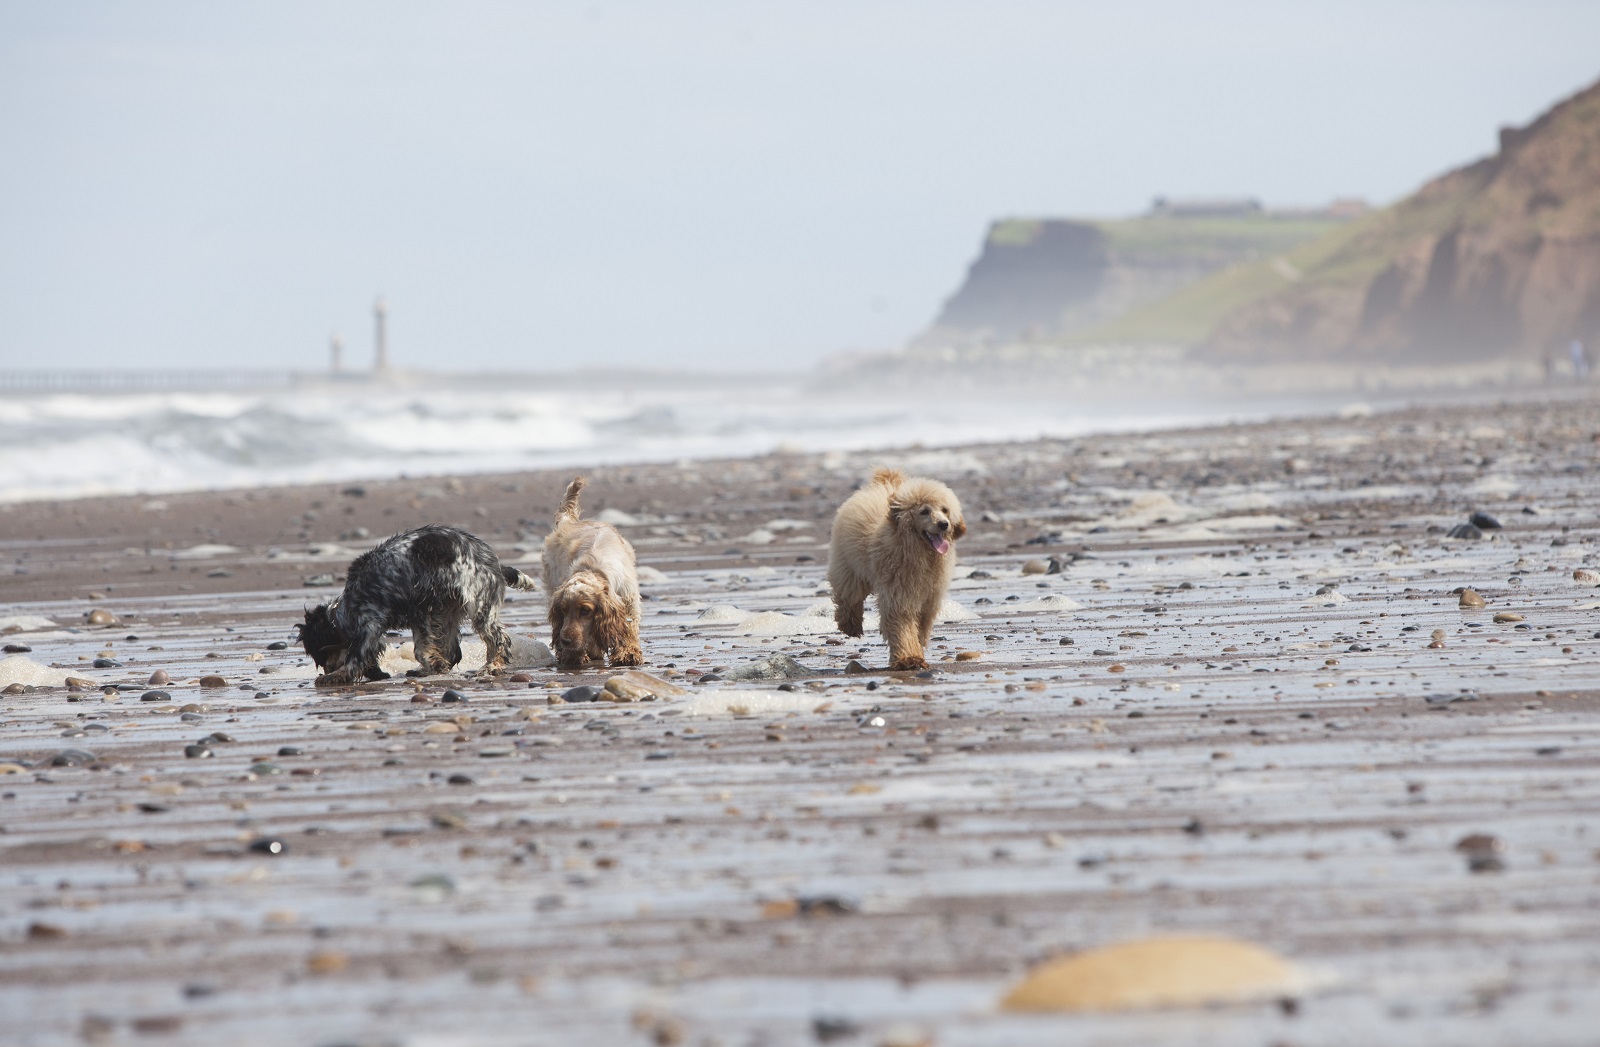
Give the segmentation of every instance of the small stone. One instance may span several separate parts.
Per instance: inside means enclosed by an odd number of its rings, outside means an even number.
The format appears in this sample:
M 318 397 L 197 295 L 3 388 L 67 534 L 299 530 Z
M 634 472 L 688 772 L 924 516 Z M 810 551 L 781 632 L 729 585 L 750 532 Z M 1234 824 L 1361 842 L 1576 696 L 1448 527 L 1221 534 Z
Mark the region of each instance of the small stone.
M 101 608 L 97 608 L 85 613 L 85 620 L 86 624 L 97 626 L 106 626 L 119 624 L 118 619 L 108 611 Z
M 348 967 L 349 961 L 348 956 L 342 952 L 332 951 L 319 951 L 311 954 L 307 961 L 307 970 L 311 975 L 323 976 L 342 972 Z
M 1463 588 L 1460 593 L 1459 600 L 1459 608 L 1478 609 L 1486 606 L 1486 602 L 1482 596 L 1470 588 Z
M 152 672 L 147 682 L 151 686 L 162 686 L 170 683 L 171 678 L 167 671 L 163 669 L 159 669 Z
M 1447 532 L 1446 537 L 1451 539 L 1466 540 L 1480 540 L 1485 537 L 1484 532 L 1476 526 L 1470 523 L 1466 523 L 1457 525 Z
M 865 674 L 872 671 L 857 659 L 852 658 L 848 661 L 844 673 L 853 675 L 858 674 Z
M 1506 624 L 1524 621 L 1524 616 L 1513 612 L 1498 612 L 1493 617 L 1494 623 Z
M 1049 573 L 1049 563 L 1043 559 L 1032 559 L 1027 561 L 1022 565 L 1021 572 L 1024 575 L 1040 575 Z
M 29 653 L 33 650 L 30 646 L 23 644 L 9 643 L 4 645 L 3 651 L 7 654 L 12 654 Z
M 207 675 L 200 678 L 198 682 L 200 687 L 205 688 L 222 688 L 228 686 L 228 682 L 224 677 L 213 675 Z
M 162 690 L 150 690 L 143 693 L 140 698 L 141 702 L 170 702 L 172 699 L 169 692 Z
M 1499 872 L 1505 869 L 1504 855 L 1506 850 L 1506 844 L 1499 838 L 1490 834 L 1476 833 L 1462 838 L 1455 844 L 1455 849 L 1466 858 L 1469 871 L 1474 873 Z
M 272 776 L 282 774 L 282 769 L 273 763 L 263 761 L 252 764 L 248 771 L 257 776 Z
M 446 703 L 454 703 L 465 702 L 468 700 L 466 696 L 453 689 L 447 689 L 442 695 L 440 701 Z
M 1502 525 L 1494 516 L 1482 511 L 1473 511 L 1469 517 L 1469 524 L 1483 531 L 1502 529 Z
M 957 652 L 955 656 L 956 661 L 961 662 L 977 660 L 982 657 L 983 652 L 974 650 L 965 650 Z
M 258 837 L 249 844 L 249 851 L 274 856 L 279 856 L 287 852 L 287 844 L 281 838 L 266 836 L 268 837 Z
M 276 641 L 267 645 L 267 650 L 272 651 L 278 651 L 287 649 L 288 645 L 286 641 Z
M 277 751 L 276 755 L 280 757 L 289 757 L 302 755 L 302 750 L 295 746 L 286 745 L 280 747 Z
M 475 784 L 475 780 L 470 776 L 465 774 L 457 773 L 450 775 L 447 779 L 447 784 L 454 785 L 470 785 Z
M 0 763 L 0 775 L 24 774 L 27 769 L 20 764 L 9 762 Z
M 57 940 L 65 938 L 67 934 L 65 929 L 57 925 L 39 921 L 35 921 L 30 923 L 27 929 L 27 937 L 31 940 Z
M 90 751 L 75 749 L 65 749 L 56 753 L 50 760 L 50 765 L 58 767 L 71 767 L 86 766 L 98 762 L 98 757 Z
M 78 691 L 95 689 L 98 685 L 96 681 L 90 679 L 74 676 L 67 676 L 64 681 L 69 691 Z
M 1114 663 L 1107 668 L 1107 672 L 1116 673 L 1121 673 L 1126 671 L 1126 666 L 1120 663 Z
M 213 757 L 214 753 L 209 746 L 202 744 L 192 744 L 186 746 L 184 750 L 185 757 L 194 759 L 209 758 Z
M 579 685 L 566 690 L 560 697 L 564 702 L 591 702 L 610 697 L 602 688 L 591 685 Z
M 452 722 L 436 722 L 430 724 L 424 728 L 422 733 L 429 734 L 455 734 L 460 732 L 460 726 Z
M 659 698 L 687 696 L 690 691 L 645 672 L 635 670 L 622 673 L 607 680 L 606 689 L 621 694 L 614 686 L 631 688 L 643 692 L 644 696 L 634 700 L 646 700 L 650 697 Z

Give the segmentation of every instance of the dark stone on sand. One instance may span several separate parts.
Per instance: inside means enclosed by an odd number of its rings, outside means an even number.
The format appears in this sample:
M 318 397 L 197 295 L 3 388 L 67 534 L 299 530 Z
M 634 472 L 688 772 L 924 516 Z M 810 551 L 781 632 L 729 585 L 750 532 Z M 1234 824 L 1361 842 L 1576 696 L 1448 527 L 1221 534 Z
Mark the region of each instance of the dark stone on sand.
M 1464 523 L 1456 526 L 1446 533 L 1446 537 L 1451 539 L 1468 540 L 1482 540 L 1485 536 L 1483 531 L 1472 523 Z
M 329 587 L 335 585 L 335 578 L 333 574 L 329 573 L 324 573 L 306 577 L 303 582 L 304 587 Z
M 447 779 L 447 784 L 454 785 L 470 785 L 475 784 L 475 779 L 465 774 L 458 773 L 450 775 Z
M 49 761 L 51 766 L 62 767 L 69 767 L 86 766 L 98 762 L 98 757 L 90 751 L 75 749 L 65 749 L 56 753 Z
M 277 756 L 282 757 L 297 756 L 302 755 L 302 751 L 299 747 L 286 745 L 280 747 L 277 751 Z
M 853 899 L 837 895 L 820 895 L 818 896 L 804 896 L 797 899 L 798 912 L 801 917 L 818 917 L 856 915 L 859 911 L 859 904 Z
M 276 641 L 267 645 L 267 650 L 272 651 L 285 650 L 288 646 L 287 642 L 283 641 Z
M 675 754 L 667 750 L 659 750 L 646 753 L 645 760 L 662 760 L 674 758 Z
M 845 669 L 846 674 L 864 674 L 872 671 L 857 659 L 852 658 L 848 662 Z
M 184 752 L 185 757 L 193 759 L 210 758 L 214 756 L 213 750 L 209 746 L 202 744 L 192 744 L 185 747 Z
M 365 497 L 367 492 L 364 487 L 357 485 L 353 485 L 343 488 L 340 492 L 343 496 L 357 498 Z
M 591 702 L 599 700 L 605 693 L 602 688 L 591 685 L 579 685 L 566 690 L 561 696 L 563 700 L 570 703 L 577 702 Z
M 1497 872 L 1505 871 L 1504 855 L 1506 846 L 1503 840 L 1490 834 L 1476 833 L 1462 838 L 1455 844 L 1455 849 L 1466 858 L 1469 871 L 1474 873 Z
M 22 644 L 13 644 L 5 644 L 3 650 L 7 654 L 31 653 L 32 647 Z
M 449 703 L 458 702 L 465 702 L 468 700 L 466 696 L 453 689 L 447 689 L 440 698 L 441 702 Z
M 733 669 L 726 674 L 728 679 L 740 681 L 786 679 L 796 679 L 816 675 L 790 656 L 782 653 L 776 653 L 763 660 Z
M 146 683 L 152 686 L 161 686 L 170 683 L 170 676 L 165 670 L 159 669 L 151 673 Z
M 227 687 L 228 683 L 226 679 L 220 676 L 214 675 L 207 675 L 200 678 L 198 682 L 200 687 L 205 688 L 214 688 Z
M 862 1029 L 860 1025 L 848 1018 L 836 1016 L 817 1016 L 812 1019 L 812 1030 L 814 1038 L 818 1043 L 829 1043 L 839 1039 L 852 1038 L 858 1036 Z
M 1482 511 L 1473 511 L 1469 517 L 1469 523 L 1482 530 L 1497 530 L 1502 529 L 1502 525 L 1494 516 Z
M 282 769 L 273 763 L 263 761 L 252 764 L 249 769 L 250 773 L 259 776 L 270 776 L 282 774 Z
M 722 677 L 715 673 L 705 673 L 697 677 L 695 683 L 702 684 L 721 681 Z
M 287 850 L 287 844 L 280 838 L 267 836 L 255 839 L 249 845 L 249 850 L 256 853 L 277 856 L 284 854 Z
M 112 668 L 120 668 L 122 664 L 112 659 L 104 657 L 98 657 L 93 660 L 92 664 L 93 668 L 101 669 Z
M 1479 700 L 1475 693 L 1467 692 L 1457 693 L 1438 693 L 1425 696 L 1427 705 L 1441 707 L 1448 704 L 1459 702 L 1470 702 Z

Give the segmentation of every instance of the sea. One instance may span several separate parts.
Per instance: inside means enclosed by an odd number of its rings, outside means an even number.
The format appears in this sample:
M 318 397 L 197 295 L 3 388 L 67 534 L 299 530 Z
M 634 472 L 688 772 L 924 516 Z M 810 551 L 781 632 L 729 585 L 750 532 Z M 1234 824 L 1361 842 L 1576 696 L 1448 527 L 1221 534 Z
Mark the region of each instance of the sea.
M 532 376 L 487 376 L 479 382 L 445 381 L 414 374 L 384 382 L 289 381 L 244 388 L 7 389 L 0 393 L 0 503 L 103 495 L 234 489 L 350 480 L 514 472 L 538 468 L 744 457 L 769 453 L 938 447 L 1180 426 L 1267 417 L 1308 407 L 1284 401 L 1237 403 L 1110 400 L 1026 387 L 985 390 L 976 384 L 932 390 L 831 382 L 814 374 L 722 376 L 610 373 L 539 380 Z

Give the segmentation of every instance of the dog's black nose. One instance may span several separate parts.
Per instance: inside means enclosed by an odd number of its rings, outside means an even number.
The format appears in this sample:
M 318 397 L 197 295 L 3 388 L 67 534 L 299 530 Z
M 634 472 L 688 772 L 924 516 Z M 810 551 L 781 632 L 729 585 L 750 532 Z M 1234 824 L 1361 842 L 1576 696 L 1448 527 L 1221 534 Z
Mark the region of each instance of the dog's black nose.
M 945 520 L 940 520 L 938 523 L 938 529 L 941 531 L 945 531 L 949 529 L 949 521 Z

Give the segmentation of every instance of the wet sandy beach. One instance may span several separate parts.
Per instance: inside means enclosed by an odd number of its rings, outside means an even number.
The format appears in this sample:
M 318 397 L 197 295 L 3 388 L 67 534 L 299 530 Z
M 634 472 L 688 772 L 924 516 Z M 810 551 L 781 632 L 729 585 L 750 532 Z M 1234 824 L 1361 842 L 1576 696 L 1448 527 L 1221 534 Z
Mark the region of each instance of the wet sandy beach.
M 1593 1043 L 1600 1011 L 1600 598 L 1596 402 L 1459 407 L 1060 441 L 591 470 L 584 509 L 619 520 L 645 570 L 644 670 L 682 692 L 643 702 L 560 702 L 567 689 L 609 677 L 533 668 L 489 682 L 466 674 L 319 693 L 289 630 L 304 605 L 332 595 L 350 558 L 387 534 L 428 521 L 472 528 L 512 563 L 535 563 L 565 472 L 0 506 L 0 642 L 0 801 L 0 1015 L 12 1043 L 586 1044 Z M 880 639 L 845 640 L 826 617 L 826 535 L 835 506 L 881 462 L 940 477 L 960 494 L 971 527 L 926 675 L 890 674 Z M 1225 933 L 1267 946 L 1306 970 L 1315 987 L 1292 1001 L 1147 1013 L 1023 1017 L 996 1006 L 1031 964 L 1058 953 L 1169 932 Z M 545 639 L 543 594 L 512 594 L 505 617 L 513 632 Z M 1476 510 L 1502 524 L 1479 539 L 1446 536 Z M 747 679 L 778 654 L 804 667 L 792 677 Z M 1486 606 L 1460 607 L 1463 586 Z

